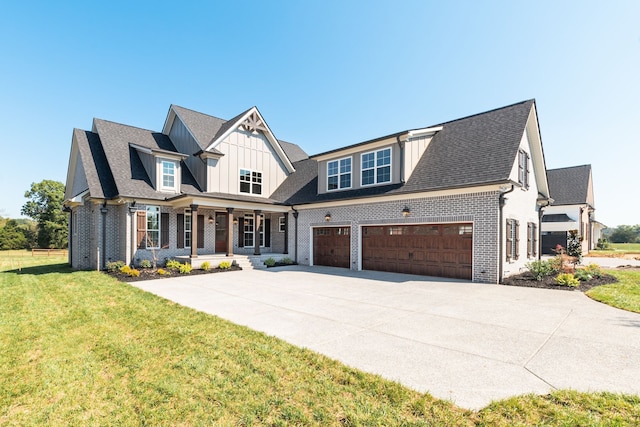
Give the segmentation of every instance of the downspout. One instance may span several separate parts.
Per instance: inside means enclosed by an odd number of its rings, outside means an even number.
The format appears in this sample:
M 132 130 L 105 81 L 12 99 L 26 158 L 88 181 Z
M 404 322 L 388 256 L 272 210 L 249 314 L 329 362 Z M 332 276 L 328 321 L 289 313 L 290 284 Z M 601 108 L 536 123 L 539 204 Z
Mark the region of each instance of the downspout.
M 406 140 L 402 141 L 399 136 L 396 137 L 400 152 L 400 181 L 401 183 L 405 183 L 404 168 L 405 170 L 404 165 L 405 161 L 404 157 L 405 146 Z
M 499 270 L 498 283 L 501 283 L 503 279 L 503 216 L 503 208 L 506 203 L 505 195 L 514 191 L 515 187 L 512 183 L 511 189 L 500 193 L 499 198 L 499 245 L 498 243 L 499 251 Z
M 297 264 L 298 262 L 298 217 L 299 213 L 295 208 L 294 206 L 290 206 L 293 211 L 294 223 L 294 260 Z
M 98 271 L 104 268 L 106 264 L 106 215 L 108 211 L 107 205 L 105 200 L 100 211 L 102 215 L 102 236 L 101 241 L 102 239 L 101 258 L 101 265 L 98 266 Z
M 73 261 L 73 226 L 74 228 L 73 219 L 73 212 L 71 208 L 67 206 L 63 206 L 62 211 L 69 214 L 68 227 L 68 265 L 73 266 L 72 259 Z

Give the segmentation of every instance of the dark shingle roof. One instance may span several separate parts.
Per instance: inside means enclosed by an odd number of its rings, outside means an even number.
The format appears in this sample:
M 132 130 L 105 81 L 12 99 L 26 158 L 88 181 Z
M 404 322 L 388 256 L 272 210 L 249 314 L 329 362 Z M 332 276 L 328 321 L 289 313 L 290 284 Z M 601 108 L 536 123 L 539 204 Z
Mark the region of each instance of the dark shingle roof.
M 567 216 L 565 213 L 561 213 L 563 214 L 545 214 L 542 218 L 542 222 L 576 222 L 576 221 Z
M 523 102 L 434 126 L 443 126 L 442 130 L 435 135 L 405 184 L 395 184 L 329 193 L 317 194 L 317 163 L 311 160 L 294 164 L 296 170 L 271 197 L 295 204 L 402 193 L 472 186 L 508 181 L 512 169 L 534 100 L 528 100 Z
M 178 114 L 180 118 L 190 130 L 200 146 L 204 150 L 215 136 L 226 121 L 222 119 L 182 107 L 176 105 L 172 105 L 173 110 Z
M 76 139 L 82 163 L 89 187 L 88 189 L 93 196 L 99 198 L 110 198 L 116 195 L 117 191 L 114 179 L 108 164 L 105 153 L 98 135 L 92 132 L 82 130 L 78 129 L 74 129 L 74 135 Z
M 309 157 L 307 153 L 300 147 L 298 145 L 281 140 L 278 140 L 282 148 L 289 159 L 293 163 L 303 160 L 307 159 Z
M 163 200 L 168 193 L 155 191 L 136 150 L 130 146 L 131 143 L 151 149 L 159 149 L 173 152 L 177 152 L 169 138 L 164 134 L 121 124 L 98 119 L 94 119 L 94 129 L 100 140 L 109 167 L 115 183 L 115 195 L 145 198 Z M 186 166 L 182 164 L 182 181 L 181 192 L 195 193 L 201 191 Z
M 547 175 L 549 186 L 550 196 L 554 201 L 551 205 L 562 205 L 583 204 L 588 203 L 589 180 L 591 172 L 591 165 L 583 165 L 579 166 L 569 167 L 548 170 Z

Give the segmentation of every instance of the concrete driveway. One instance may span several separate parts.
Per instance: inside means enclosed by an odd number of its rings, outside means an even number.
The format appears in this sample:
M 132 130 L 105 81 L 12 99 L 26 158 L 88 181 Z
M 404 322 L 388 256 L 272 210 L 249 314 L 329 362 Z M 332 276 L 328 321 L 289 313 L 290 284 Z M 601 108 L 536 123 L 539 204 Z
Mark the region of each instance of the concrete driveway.
M 640 315 L 616 309 L 593 301 L 578 291 L 560 291 L 477 284 L 462 281 L 378 272 L 356 272 L 343 269 L 295 266 L 282 268 L 183 277 L 134 283 L 138 287 L 181 304 L 281 338 L 295 345 L 308 348 L 362 370 L 374 373 L 466 408 L 478 409 L 495 400 L 526 393 L 543 394 L 553 390 L 570 388 L 582 391 L 607 391 L 640 394 Z

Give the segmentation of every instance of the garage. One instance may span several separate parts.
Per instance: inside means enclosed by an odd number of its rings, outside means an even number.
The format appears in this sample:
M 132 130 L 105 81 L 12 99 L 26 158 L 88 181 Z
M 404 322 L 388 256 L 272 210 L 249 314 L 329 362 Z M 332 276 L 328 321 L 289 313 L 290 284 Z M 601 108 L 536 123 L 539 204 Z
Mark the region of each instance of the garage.
M 472 224 L 423 224 L 413 225 L 365 226 L 362 231 L 362 268 L 366 270 L 373 270 L 472 280 L 472 252 L 473 230 Z
M 559 245 L 566 249 L 567 245 L 567 231 L 552 231 L 550 232 L 542 232 L 542 244 L 541 253 L 544 255 L 556 255 L 555 248 Z
M 350 268 L 350 249 L 351 245 L 350 236 L 350 227 L 322 227 L 313 229 L 313 264 L 317 265 Z

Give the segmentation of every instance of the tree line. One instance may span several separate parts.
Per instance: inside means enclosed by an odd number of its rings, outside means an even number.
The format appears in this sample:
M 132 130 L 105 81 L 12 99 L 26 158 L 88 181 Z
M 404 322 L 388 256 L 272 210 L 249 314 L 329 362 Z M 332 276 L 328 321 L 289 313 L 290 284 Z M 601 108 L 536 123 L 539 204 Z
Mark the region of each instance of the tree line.
M 640 243 L 640 224 L 636 225 L 622 225 L 609 229 L 605 229 L 603 233 L 611 243 Z
M 0 249 L 61 248 L 66 248 L 68 244 L 68 214 L 62 211 L 62 204 L 64 200 L 65 186 L 60 181 L 44 180 L 38 183 L 32 183 L 31 188 L 25 192 L 26 203 L 22 206 L 21 213 L 31 219 L 12 219 L 0 217 Z

